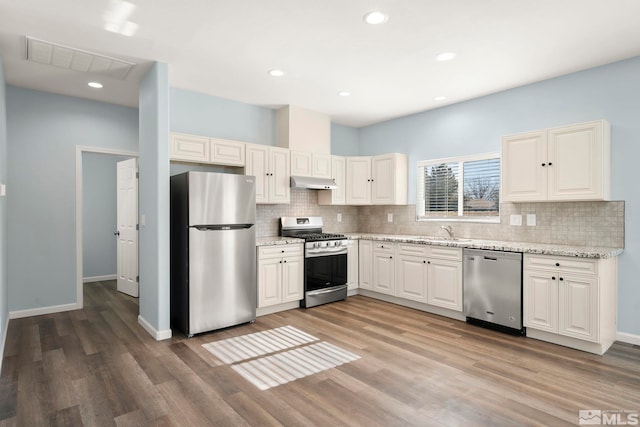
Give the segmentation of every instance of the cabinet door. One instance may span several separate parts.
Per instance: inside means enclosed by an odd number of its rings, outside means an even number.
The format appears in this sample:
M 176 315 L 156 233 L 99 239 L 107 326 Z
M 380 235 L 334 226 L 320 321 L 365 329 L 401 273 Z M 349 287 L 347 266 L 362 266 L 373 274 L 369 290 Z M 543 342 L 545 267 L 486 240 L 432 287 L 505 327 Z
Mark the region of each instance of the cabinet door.
M 271 175 L 268 183 L 269 191 L 269 199 L 270 203 L 275 203 L 286 204 L 290 203 L 290 173 L 289 150 L 275 147 L 270 147 L 270 169 Z
M 246 149 L 246 160 L 245 175 L 255 176 L 256 198 L 256 203 L 269 203 L 269 187 L 268 183 L 271 181 L 268 168 L 269 162 L 269 147 L 251 144 L 252 145 L 247 144 Z
M 359 247 L 358 240 L 349 240 L 347 244 L 348 251 L 347 254 L 347 284 L 349 290 L 357 289 L 359 280 L 358 274 L 359 262 Z
M 291 175 L 296 176 L 312 176 L 312 153 L 308 152 L 298 151 L 290 151 L 291 171 Z
M 584 124 L 553 129 L 549 130 L 548 151 L 548 173 L 549 177 L 548 200 L 604 200 L 603 187 L 603 167 L 604 163 L 603 154 L 603 122 L 592 122 Z
M 332 156 L 328 154 L 316 154 L 314 153 L 312 157 L 312 177 L 332 179 Z
M 346 164 L 346 160 L 344 157 L 336 156 L 332 156 L 332 178 L 336 184 L 337 188 L 331 191 L 331 196 L 332 198 L 331 203 L 335 205 L 340 205 L 345 204 L 346 200 L 346 178 L 345 174 Z
M 258 264 L 258 307 L 264 307 L 282 303 L 282 258 L 269 258 L 267 259 L 259 259 Z
M 427 301 L 429 304 L 462 312 L 462 263 L 453 261 L 435 260 L 431 259 L 428 263 L 428 282 Z
M 373 242 L 368 240 L 359 240 L 359 287 L 365 289 L 373 289 L 373 268 L 372 264 L 373 258 Z
M 179 134 L 171 134 L 170 160 L 183 160 L 187 161 L 205 163 L 209 162 L 210 152 L 210 145 L 209 138 L 205 137 L 201 137 L 193 135 Z
M 546 130 L 524 134 L 504 137 L 502 141 L 501 176 L 501 195 L 502 201 L 541 201 L 547 199 L 547 172 L 548 168 L 546 156 L 547 136 Z
M 524 274 L 523 295 L 523 322 L 524 326 L 549 332 L 558 333 L 558 300 L 557 273 L 553 272 L 529 270 L 525 270 Z
M 212 138 L 210 141 L 210 163 L 235 166 L 245 166 L 245 143 L 234 141 Z
M 348 157 L 346 160 L 346 205 L 366 205 L 371 203 L 371 157 Z
M 391 153 L 390 155 L 376 156 L 371 159 L 371 177 L 372 181 L 371 188 L 371 203 L 384 205 L 393 204 L 395 200 L 395 170 L 394 157 Z
M 393 254 L 386 251 L 378 252 L 380 251 L 373 251 L 373 290 L 380 293 L 392 295 L 395 295 L 395 262 L 393 258 Z
M 397 291 L 396 296 L 421 302 L 427 302 L 427 292 L 428 270 L 425 257 L 409 255 L 403 255 L 398 255 L 397 270 L 397 281 L 396 285 Z
M 283 271 L 282 288 L 282 302 L 286 302 L 300 300 L 303 298 L 303 283 L 304 279 L 303 277 L 304 259 L 301 255 L 296 257 L 290 257 L 284 258 L 282 266 Z
M 558 282 L 559 294 L 558 308 L 559 314 L 559 322 L 558 331 L 560 334 L 594 342 L 598 342 L 598 284 L 596 278 L 583 277 L 576 275 L 561 275 Z

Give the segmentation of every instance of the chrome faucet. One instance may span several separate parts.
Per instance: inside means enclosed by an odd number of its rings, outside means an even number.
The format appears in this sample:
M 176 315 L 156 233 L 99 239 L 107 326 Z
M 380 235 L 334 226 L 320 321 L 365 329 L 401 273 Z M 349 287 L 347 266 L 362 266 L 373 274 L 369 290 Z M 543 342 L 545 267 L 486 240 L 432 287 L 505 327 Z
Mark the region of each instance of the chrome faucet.
M 446 231 L 448 235 L 449 239 L 453 240 L 455 239 L 454 234 L 454 233 L 451 226 L 449 225 L 445 226 L 440 226 L 440 228 Z

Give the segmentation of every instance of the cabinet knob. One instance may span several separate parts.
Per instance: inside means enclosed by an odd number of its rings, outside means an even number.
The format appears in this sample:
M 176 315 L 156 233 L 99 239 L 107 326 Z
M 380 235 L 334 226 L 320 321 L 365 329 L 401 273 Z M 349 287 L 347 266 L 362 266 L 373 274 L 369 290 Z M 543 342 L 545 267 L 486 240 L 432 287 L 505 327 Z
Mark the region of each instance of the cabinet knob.
M 427 261 L 427 264 L 430 264 L 430 261 Z
M 552 166 L 552 162 L 550 162 L 549 161 L 548 166 Z
M 552 280 L 556 280 L 556 277 L 554 276 L 552 276 Z
M 565 280 L 561 277 L 558 279 L 561 281 Z
M 280 260 L 279 263 L 282 263 L 284 261 Z
M 286 251 L 282 250 L 281 249 L 281 253 L 284 253 Z
M 392 259 L 394 257 L 390 256 L 389 259 Z
M 546 166 L 546 163 L 542 163 L 541 166 L 544 167 Z
M 560 263 L 555 263 L 555 264 L 558 268 L 560 265 Z
M 284 263 L 287 263 L 287 260 L 284 260 Z
M 423 260 L 423 263 L 426 263 L 426 260 Z

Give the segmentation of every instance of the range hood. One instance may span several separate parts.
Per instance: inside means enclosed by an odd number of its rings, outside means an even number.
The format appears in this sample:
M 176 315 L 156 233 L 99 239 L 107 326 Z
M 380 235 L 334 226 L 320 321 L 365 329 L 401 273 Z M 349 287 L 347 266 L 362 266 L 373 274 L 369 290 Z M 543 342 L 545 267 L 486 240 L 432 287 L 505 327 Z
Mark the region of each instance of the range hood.
M 301 176 L 290 176 L 290 184 L 291 188 L 317 189 L 318 190 L 336 189 L 337 187 L 336 183 L 332 180 L 327 178 L 321 178 Z

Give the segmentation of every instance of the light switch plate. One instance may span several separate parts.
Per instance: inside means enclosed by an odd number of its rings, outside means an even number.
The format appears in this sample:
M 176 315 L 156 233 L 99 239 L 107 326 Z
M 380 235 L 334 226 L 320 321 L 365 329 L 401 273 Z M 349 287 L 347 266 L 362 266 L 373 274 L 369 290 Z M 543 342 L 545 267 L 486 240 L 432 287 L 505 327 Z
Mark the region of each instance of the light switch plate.
M 0 196 L 5 196 L 6 194 L 6 185 L 4 184 L 0 184 Z
M 394 222 L 393 221 L 393 215 L 392 213 L 388 213 L 387 216 L 387 221 L 390 223 Z
M 527 226 L 536 226 L 536 214 L 527 214 L 526 218 L 527 222 Z
M 337 222 L 342 222 L 342 215 L 341 213 L 337 213 Z
M 510 225 L 515 226 L 521 226 L 522 224 L 522 215 L 510 215 Z
M 146 224 L 146 218 L 145 214 L 141 214 L 140 219 L 140 224 L 141 226 L 145 226 Z

